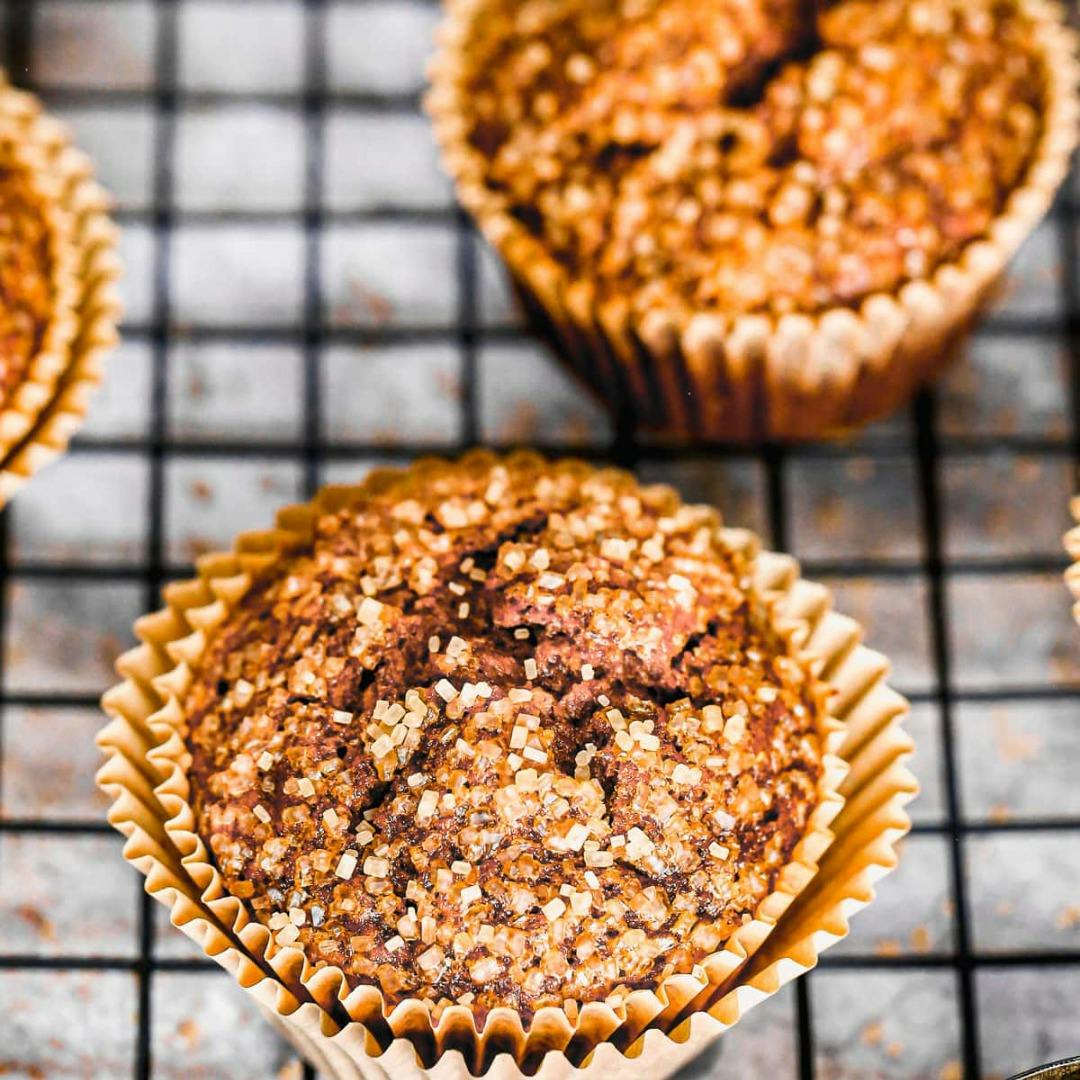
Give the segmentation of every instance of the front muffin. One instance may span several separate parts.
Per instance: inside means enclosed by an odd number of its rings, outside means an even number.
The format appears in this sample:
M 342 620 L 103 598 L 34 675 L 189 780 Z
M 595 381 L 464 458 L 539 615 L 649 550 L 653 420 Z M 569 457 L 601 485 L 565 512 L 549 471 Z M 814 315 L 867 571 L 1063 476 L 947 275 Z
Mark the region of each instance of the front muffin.
M 229 889 L 273 932 L 278 945 L 298 945 L 313 964 L 340 967 L 352 984 L 377 984 L 390 1003 L 407 998 L 470 1005 L 480 1013 L 507 1004 L 527 1018 L 542 1006 L 617 999 L 631 988 L 650 988 L 719 950 L 773 889 L 818 803 L 824 690 L 774 629 L 751 585 L 752 555 L 727 544 L 713 511 L 682 505 L 668 488 L 641 488 L 625 474 L 519 457 L 425 466 L 364 489 L 345 509 L 318 517 L 311 545 L 271 563 L 213 633 L 183 701 L 196 820 Z

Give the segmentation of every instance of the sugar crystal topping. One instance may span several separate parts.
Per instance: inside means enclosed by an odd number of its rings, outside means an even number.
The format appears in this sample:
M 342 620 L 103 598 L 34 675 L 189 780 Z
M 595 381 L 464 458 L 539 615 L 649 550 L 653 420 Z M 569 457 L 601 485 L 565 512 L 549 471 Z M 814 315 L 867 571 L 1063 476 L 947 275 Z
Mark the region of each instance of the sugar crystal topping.
M 377 984 L 389 1000 L 467 1001 L 479 1012 L 507 1004 L 528 1015 L 543 1005 L 576 1006 L 693 969 L 751 917 L 804 832 L 817 795 L 822 687 L 770 628 L 750 585 L 752 555 L 727 545 L 713 511 L 681 504 L 669 489 L 641 487 L 624 473 L 522 457 L 425 464 L 372 487 L 350 506 L 319 518 L 312 544 L 270 566 L 213 634 L 184 701 L 197 823 L 228 886 L 283 943 L 303 948 L 314 965 L 338 965 L 353 983 Z M 452 583 L 461 583 L 469 606 L 464 617 Z
M 463 96 L 469 140 L 483 160 L 483 181 L 496 207 L 523 225 L 576 278 L 593 282 L 601 297 L 628 301 L 641 310 L 718 311 L 726 314 L 815 312 L 927 278 L 971 241 L 983 237 L 1026 172 L 1041 133 L 1047 80 L 1032 21 L 1015 0 L 641 0 L 486 0 L 474 18 L 464 50 Z

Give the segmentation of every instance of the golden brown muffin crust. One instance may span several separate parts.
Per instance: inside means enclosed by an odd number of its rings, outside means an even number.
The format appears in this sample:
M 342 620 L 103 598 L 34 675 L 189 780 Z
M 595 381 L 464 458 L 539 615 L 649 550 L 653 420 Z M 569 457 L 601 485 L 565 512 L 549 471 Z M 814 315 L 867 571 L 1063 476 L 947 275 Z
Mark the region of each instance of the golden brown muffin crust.
M 27 173 L 12 162 L 0 163 L 0 406 L 24 379 L 31 362 L 39 350 L 52 312 L 53 298 L 50 249 L 51 235 L 41 197 L 34 188 Z
M 376 983 L 391 1003 L 407 997 L 471 1004 L 481 1013 L 504 1004 L 528 1017 L 539 1007 L 602 999 L 692 968 L 753 915 L 803 834 L 818 791 L 823 690 L 777 636 L 749 590 L 750 557 L 726 545 L 712 510 L 682 505 L 668 488 L 642 488 L 624 473 L 518 457 L 433 464 L 403 473 L 339 512 L 320 516 L 311 547 L 274 563 L 213 634 L 184 703 L 197 823 L 228 886 L 284 944 L 298 943 L 314 964 L 336 964 L 353 983 Z
M 470 141 L 487 159 L 485 182 L 503 209 L 529 229 L 572 276 L 594 281 L 601 297 L 627 298 L 643 309 L 748 313 L 817 312 L 927 277 L 985 231 L 1024 176 L 1041 132 L 1045 79 L 1029 21 L 1011 0 L 664 0 L 487 0 L 474 20 L 465 52 Z

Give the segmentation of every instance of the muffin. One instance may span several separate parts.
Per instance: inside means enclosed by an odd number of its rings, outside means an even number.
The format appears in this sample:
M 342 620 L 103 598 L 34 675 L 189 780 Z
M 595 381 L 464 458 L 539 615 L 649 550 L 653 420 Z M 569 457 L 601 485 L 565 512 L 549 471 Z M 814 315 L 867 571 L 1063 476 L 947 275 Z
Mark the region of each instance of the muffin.
M 1074 45 L 1055 8 L 1036 0 L 842 0 L 828 5 L 802 0 L 454 0 L 442 31 L 428 106 L 459 196 L 505 261 L 531 320 L 581 376 L 620 413 L 663 431 L 726 441 L 760 437 L 799 438 L 853 427 L 888 412 L 937 368 L 966 329 L 1013 250 L 1041 217 L 1066 170 L 1076 116 Z
M 86 388 L 100 380 L 101 352 L 114 342 L 118 308 L 113 286 L 118 273 L 115 230 L 106 217 L 107 198 L 91 179 L 90 162 L 71 147 L 65 129 L 42 113 L 35 98 L 11 88 L 0 76 L 0 499 L 5 499 L 38 466 L 64 448 L 85 408 Z
M 131 795 L 114 768 L 143 754 L 162 782 L 151 796 L 139 780 L 141 806 L 157 802 L 168 845 L 159 840 L 154 855 L 193 882 L 173 920 L 206 943 L 208 922 L 290 997 L 289 1014 L 306 1002 L 344 1036 L 359 1025 L 381 1050 L 404 1037 L 427 1066 L 455 1047 L 476 1070 L 507 1051 L 524 1071 L 550 1048 L 577 1064 L 603 1044 L 627 1050 L 649 1029 L 669 1031 L 723 998 L 797 906 L 829 850 L 847 765 L 838 755 L 854 704 L 871 696 L 855 726 L 892 748 L 859 782 L 863 787 L 910 749 L 893 722 L 904 704 L 879 684 L 884 667 L 855 646 L 857 628 L 829 613 L 825 591 L 796 581 L 791 561 L 758 554 L 751 534 L 723 528 L 713 510 L 683 504 L 669 488 L 639 486 L 628 474 L 531 456 L 473 454 L 457 463 L 426 461 L 404 471 L 381 471 L 357 488 L 328 489 L 311 505 L 284 512 L 278 527 L 200 565 L 201 580 L 172 589 L 169 609 L 138 627 L 147 644 L 120 665 L 128 681 L 104 699 L 113 722 L 100 739 L 114 756 L 101 781 L 114 794 Z M 886 784 L 892 829 L 907 828 L 895 797 L 912 792 L 906 772 Z M 844 844 L 834 881 L 847 888 L 852 851 Z M 135 690 L 150 685 L 159 705 Z

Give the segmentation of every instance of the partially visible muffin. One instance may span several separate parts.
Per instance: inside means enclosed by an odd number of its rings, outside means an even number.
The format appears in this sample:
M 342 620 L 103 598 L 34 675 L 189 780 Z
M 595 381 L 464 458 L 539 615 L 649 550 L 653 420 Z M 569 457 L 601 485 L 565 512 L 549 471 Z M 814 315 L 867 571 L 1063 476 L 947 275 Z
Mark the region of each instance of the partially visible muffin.
M 103 377 L 103 357 L 116 341 L 120 307 L 115 287 L 121 269 L 116 254 L 118 232 L 107 216 L 112 201 L 94 181 L 91 161 L 73 146 L 67 128 L 45 112 L 37 98 L 10 85 L 0 70 L 0 507 L 39 469 L 63 452 L 85 415 L 92 393 Z
M 230 891 L 286 945 L 298 945 L 313 964 L 338 966 L 351 982 L 377 985 L 390 1003 L 408 998 L 471 1005 L 479 1015 L 504 1004 L 527 1018 L 543 1006 L 610 1000 L 693 968 L 751 918 L 789 860 L 818 801 L 826 691 L 777 632 L 751 584 L 753 553 L 729 545 L 712 510 L 682 504 L 668 488 L 640 487 L 624 473 L 521 457 L 426 464 L 364 489 L 347 507 L 319 517 L 311 545 L 274 560 L 212 632 L 182 703 L 196 823 Z
M 56 299 L 51 277 L 54 268 L 51 249 L 54 239 L 46 204 L 25 167 L 14 158 L 6 160 L 0 152 L 0 409 L 5 404 L 24 378 L 43 341 Z

